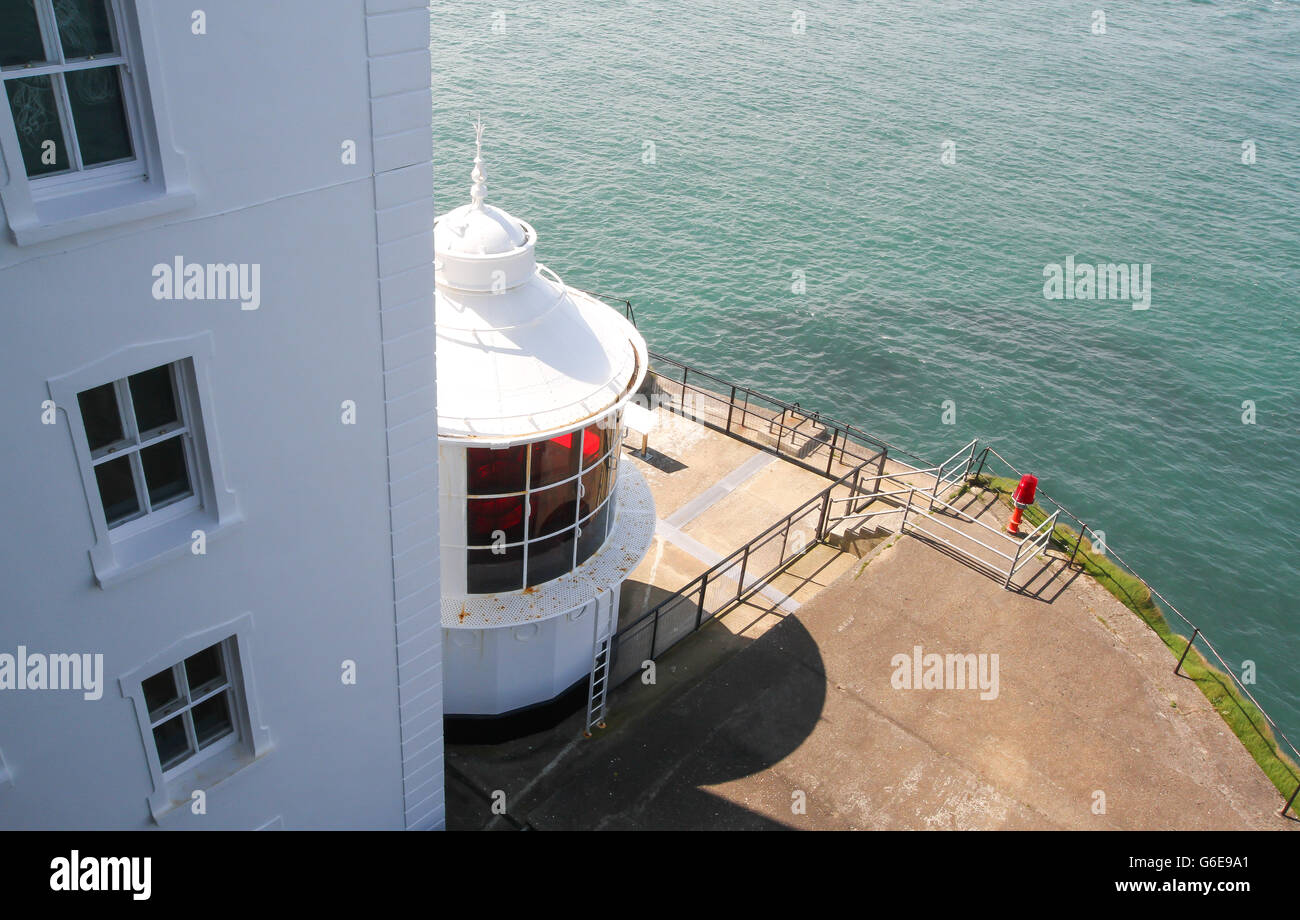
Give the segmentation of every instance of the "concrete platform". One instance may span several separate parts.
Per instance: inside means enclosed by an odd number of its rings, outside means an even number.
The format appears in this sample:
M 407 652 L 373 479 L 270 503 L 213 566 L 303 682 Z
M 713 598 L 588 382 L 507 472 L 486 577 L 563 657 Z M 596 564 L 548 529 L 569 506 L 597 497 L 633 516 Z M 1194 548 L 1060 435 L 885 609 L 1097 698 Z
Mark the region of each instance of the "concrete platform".
M 942 547 L 906 535 L 887 540 L 862 560 L 820 544 L 776 579 L 771 596 L 758 595 L 658 658 L 651 684 L 633 678 L 612 692 L 606 730 L 584 741 L 580 713 L 551 731 L 495 746 L 447 746 L 448 820 L 451 829 L 898 829 L 1139 829 L 1296 829 L 1300 823 L 1279 817 L 1277 793 L 1192 681 L 1172 675 L 1174 660 L 1156 635 L 1101 587 L 1048 555 L 1018 575 L 1019 592 Z M 624 592 L 624 620 L 705 570 L 709 554 L 724 555 L 828 484 L 826 480 L 783 461 L 763 462 L 752 448 L 674 416 L 652 436 L 650 458 L 640 463 L 656 494 L 664 531 Z M 918 645 L 924 654 L 997 656 L 997 694 L 977 689 L 899 689 L 895 656 L 911 657 Z M 961 500 L 968 513 L 1001 527 L 1005 514 L 994 498 L 975 493 Z
M 660 523 L 653 545 L 623 588 L 620 619 L 624 625 L 670 593 L 675 592 L 779 519 L 825 489 L 829 482 L 820 476 L 661 408 L 655 410 L 658 419 L 646 458 L 640 455 L 638 443 L 625 445 L 622 461 L 636 464 L 652 488 Z M 817 584 L 801 586 L 800 601 L 811 597 Z M 815 535 L 809 532 L 791 536 L 811 544 Z M 787 608 L 797 609 L 798 601 Z

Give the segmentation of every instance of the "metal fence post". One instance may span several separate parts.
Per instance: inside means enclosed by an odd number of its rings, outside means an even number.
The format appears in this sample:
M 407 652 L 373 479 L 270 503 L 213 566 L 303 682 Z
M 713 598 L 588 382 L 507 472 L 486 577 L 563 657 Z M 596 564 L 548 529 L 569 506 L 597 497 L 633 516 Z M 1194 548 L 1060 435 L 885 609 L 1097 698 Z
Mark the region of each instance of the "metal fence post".
M 686 393 L 687 389 L 686 384 L 689 367 L 683 364 L 682 394 L 681 401 L 684 413 L 684 409 L 686 398 Z
M 990 448 L 986 446 L 981 453 L 979 464 L 974 477 L 972 478 L 975 480 L 979 480 L 986 459 Z
M 1187 676 L 1180 674 L 1180 670 L 1196 639 L 1201 634 L 1198 626 L 1194 632 L 1176 666 L 1174 673 L 1180 676 Z
M 733 383 L 731 389 L 728 412 L 726 424 L 726 431 L 730 435 L 732 419 L 735 405 L 736 386 Z
M 702 579 L 700 591 L 700 597 L 697 609 L 697 615 L 695 625 L 695 630 L 699 630 L 702 620 L 708 583 L 708 574 L 706 572 Z
M 1067 567 L 1072 566 L 1079 551 L 1084 534 L 1088 527 L 1087 523 L 1079 522 L 1081 524 L 1077 540 L 1069 560 L 1067 563 Z
M 831 492 L 833 487 L 828 487 L 823 494 L 822 506 L 819 517 L 815 538 L 816 542 L 822 542 L 825 538 L 825 531 L 830 505 Z
M 1295 790 L 1290 797 L 1280 813 L 1282 817 L 1286 817 L 1289 810 L 1291 810 L 1294 803 L 1297 797 L 1297 793 L 1300 793 L 1300 782 L 1298 782 Z
M 1023 542 L 1017 546 L 1015 555 L 1008 567 L 1008 573 L 1004 585 L 1004 589 L 1009 589 L 1011 584 L 1011 580 L 1015 572 L 1019 557 L 1024 546 Z
M 835 445 L 838 434 L 838 429 L 832 428 L 832 440 L 829 447 L 827 464 L 826 469 L 826 474 L 829 478 L 834 460 Z
M 739 576 L 736 600 L 739 601 L 744 591 L 744 582 L 751 544 L 747 543 L 744 548 Z

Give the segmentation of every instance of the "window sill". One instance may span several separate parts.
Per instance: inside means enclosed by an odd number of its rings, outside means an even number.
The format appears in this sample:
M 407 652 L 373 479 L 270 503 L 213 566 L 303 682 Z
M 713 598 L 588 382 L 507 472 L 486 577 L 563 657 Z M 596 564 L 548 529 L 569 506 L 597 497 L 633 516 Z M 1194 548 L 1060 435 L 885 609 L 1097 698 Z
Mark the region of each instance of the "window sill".
M 133 221 L 175 212 L 192 207 L 197 199 L 189 188 L 161 191 L 152 182 L 136 180 L 73 194 L 68 194 L 34 202 L 34 210 L 19 216 L 11 215 L 11 233 L 18 246 L 27 246 Z
M 193 793 L 199 791 L 209 794 L 222 785 L 244 775 L 248 769 L 262 763 L 274 750 L 274 746 L 266 745 L 258 755 L 241 745 L 236 745 L 198 765 L 193 769 L 167 782 L 163 788 L 149 797 L 149 806 L 154 823 L 163 828 L 179 828 L 192 813 Z
M 192 552 L 193 531 L 201 529 L 204 533 L 205 548 L 215 537 L 225 534 L 243 522 L 242 516 L 237 512 L 221 520 L 203 509 L 196 509 L 188 514 L 115 542 L 110 539 L 102 541 L 89 552 L 95 579 L 101 588 L 107 588 L 129 578 L 149 570 L 166 561 Z

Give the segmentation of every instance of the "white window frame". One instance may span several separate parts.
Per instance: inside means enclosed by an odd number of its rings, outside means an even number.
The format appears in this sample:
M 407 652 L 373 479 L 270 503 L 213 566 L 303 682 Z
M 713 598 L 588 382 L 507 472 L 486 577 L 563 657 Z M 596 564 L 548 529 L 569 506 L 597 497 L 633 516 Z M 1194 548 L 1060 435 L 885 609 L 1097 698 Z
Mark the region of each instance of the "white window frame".
M 59 38 L 57 21 L 52 0 L 33 0 L 45 52 L 45 63 L 29 66 L 13 66 L 0 70 L 0 82 L 23 78 L 50 76 L 69 166 L 67 171 L 27 178 L 36 198 L 80 182 L 139 177 L 146 171 L 141 155 L 140 124 L 131 77 L 130 61 L 122 39 L 125 34 L 121 13 L 121 0 L 106 0 L 109 25 L 117 52 L 111 55 L 68 61 Z M 81 70 L 112 68 L 118 76 L 132 153 L 129 159 L 87 167 L 82 162 L 79 142 L 64 74 Z
M 199 651 L 215 646 L 221 659 L 223 681 L 218 686 L 205 688 L 197 698 L 191 695 L 185 668 L 186 655 L 174 664 L 142 679 L 142 683 L 166 671 L 170 671 L 178 692 L 177 705 L 163 709 L 159 714 L 146 713 L 150 735 L 161 776 L 166 781 L 193 769 L 199 764 L 242 740 L 241 721 L 241 698 L 233 672 L 236 659 L 233 639 L 225 639 Z M 192 711 L 195 707 L 220 694 L 227 694 L 227 704 L 232 730 L 205 746 L 200 746 L 194 726 Z M 158 726 L 174 718 L 180 718 L 186 731 L 189 754 L 168 768 L 162 764 L 153 732 Z
M 263 758 L 273 747 L 269 730 L 262 724 L 253 671 L 253 625 L 251 613 L 244 613 L 233 620 L 185 637 L 119 677 L 119 691 L 133 703 L 153 787 L 147 801 L 155 822 L 161 824 L 169 813 L 178 809 L 187 813 L 193 791 L 210 789 Z M 153 734 L 153 725 L 143 691 L 144 681 L 212 645 L 222 645 L 229 691 L 233 698 L 231 719 L 234 731 L 193 756 L 163 772 Z
M 205 544 L 242 520 L 236 494 L 226 485 L 209 379 L 213 344 L 211 333 L 132 346 L 48 381 L 49 395 L 67 420 L 95 541 L 88 551 L 94 578 L 104 588 L 164 561 L 191 553 L 194 530 L 202 530 Z M 77 394 L 164 365 L 175 367 L 173 379 L 186 424 L 193 496 L 155 512 L 109 528 L 94 471 L 95 464 Z
M 67 64 L 53 28 L 53 0 L 35 0 L 49 63 L 4 71 L 6 78 L 51 75 L 54 83 L 63 80 L 58 74 L 113 62 L 117 68 L 134 156 L 131 160 L 28 178 L 6 92 L 0 89 L 0 196 L 15 244 L 27 246 L 132 220 L 169 213 L 194 205 L 185 157 L 175 147 L 159 80 L 149 82 L 148 73 L 161 73 L 156 44 L 149 30 L 140 28 L 140 0 L 110 0 L 110 20 L 119 53 L 115 56 Z M 81 160 L 70 111 L 66 111 L 65 93 L 54 87 L 71 165 Z
M 177 425 L 142 434 L 139 430 L 127 377 L 111 381 L 124 439 L 91 452 L 92 468 L 129 456 L 139 511 L 136 516 L 115 524 L 105 524 L 114 540 L 122 539 L 202 507 L 202 496 L 194 454 L 192 420 L 194 416 L 189 406 L 192 388 L 189 384 L 190 369 L 182 361 L 163 365 L 168 370 L 179 417 Z M 155 509 L 150 500 L 140 458 L 143 450 L 165 440 L 181 439 L 190 489 L 189 495 L 174 499 Z

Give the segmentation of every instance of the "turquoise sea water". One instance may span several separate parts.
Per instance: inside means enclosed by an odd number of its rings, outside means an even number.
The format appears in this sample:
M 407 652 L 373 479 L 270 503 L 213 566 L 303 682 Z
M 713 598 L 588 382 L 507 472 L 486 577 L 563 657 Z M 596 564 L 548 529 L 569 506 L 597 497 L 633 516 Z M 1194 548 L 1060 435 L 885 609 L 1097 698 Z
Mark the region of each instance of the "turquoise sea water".
M 1296 523 L 1300 439 L 1300 1 L 1252 0 L 1078 4 L 1048 0 L 947 2 L 556 0 L 512 6 L 469 2 L 434 4 L 435 187 L 439 212 L 468 201 L 475 113 L 485 118 L 489 199 L 535 224 L 541 258 L 571 285 L 630 298 L 652 349 L 842 419 L 937 463 L 975 436 L 1041 478 L 1043 488 L 1106 535 L 1110 545 L 1206 632 L 1231 666 L 1253 659 L 1258 671 L 1257 698 L 1300 745 L 1300 524 Z M 1134 311 L 1128 301 L 1045 300 L 1043 267 L 1070 257 L 1089 262 L 1151 263 L 1151 309 Z M 1105 8 L 1106 34 L 1092 34 L 1093 9 Z M 942 424 L 943 401 L 956 402 L 956 424 Z M 1255 402 L 1256 425 L 1242 424 L 1243 401 Z M 956 142 L 956 163 L 941 163 L 944 140 Z M 1256 163 L 1242 164 L 1244 140 L 1255 141 Z M 806 293 L 792 293 L 794 271 L 806 273 Z M 796 35 L 793 11 L 804 11 L 806 30 Z

